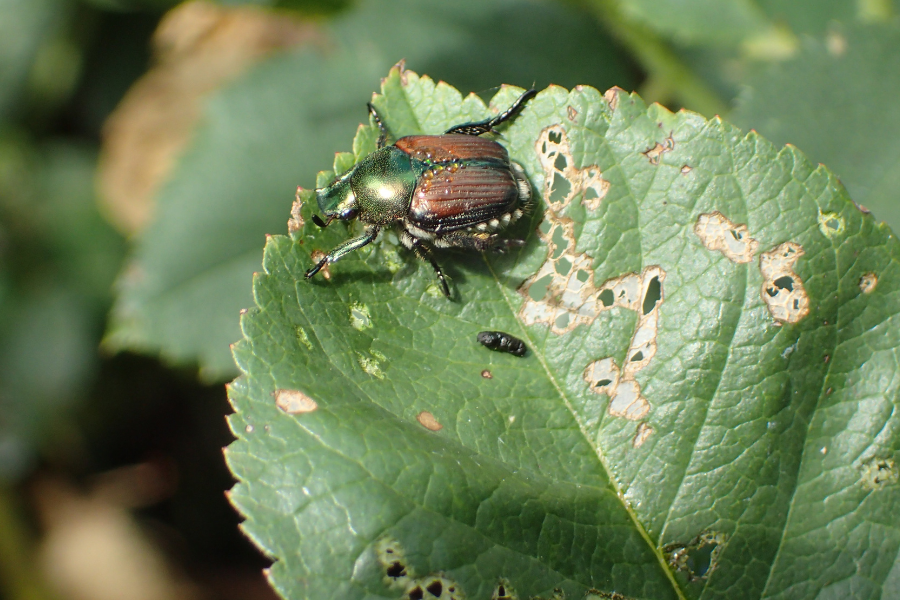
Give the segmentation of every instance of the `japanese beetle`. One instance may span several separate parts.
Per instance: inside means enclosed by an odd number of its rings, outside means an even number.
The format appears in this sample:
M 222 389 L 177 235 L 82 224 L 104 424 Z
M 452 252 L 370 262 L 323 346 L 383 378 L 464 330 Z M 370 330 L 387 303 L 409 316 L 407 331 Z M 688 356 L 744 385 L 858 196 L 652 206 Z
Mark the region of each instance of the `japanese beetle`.
M 492 350 L 510 353 L 516 356 L 524 356 L 528 348 L 522 340 L 504 332 L 498 331 L 482 331 L 477 334 L 477 340 L 484 346 Z
M 365 233 L 334 248 L 305 273 L 305 278 L 310 279 L 325 266 L 374 241 L 382 227 L 397 225 L 401 242 L 433 267 L 445 296 L 450 297 L 450 291 L 444 274 L 432 255 L 431 248 L 461 248 L 481 251 L 523 244 L 521 240 L 500 239 L 497 232 L 519 219 L 531 200 L 531 188 L 523 168 L 509 159 L 506 149 L 495 141 L 478 137 L 513 117 L 537 91 L 531 89 L 522 94 L 510 108 L 493 118 L 454 126 L 441 135 L 417 135 L 402 137 L 391 145 L 385 145 L 388 134 L 382 120 L 370 102 L 367 109 L 381 131 L 376 150 L 325 187 L 316 189 L 317 203 L 325 218 L 314 216 L 313 221 L 323 229 L 334 220 L 358 219 L 366 225 Z

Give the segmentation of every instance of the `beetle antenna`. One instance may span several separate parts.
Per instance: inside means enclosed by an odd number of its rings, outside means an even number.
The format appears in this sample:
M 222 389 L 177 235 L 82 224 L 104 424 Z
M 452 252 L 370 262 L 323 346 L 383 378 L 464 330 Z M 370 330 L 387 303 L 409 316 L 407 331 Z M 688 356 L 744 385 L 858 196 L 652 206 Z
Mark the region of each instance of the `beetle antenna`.
M 314 214 L 312 217 L 312 221 L 319 227 L 324 229 L 329 225 L 333 218 L 334 217 L 329 217 L 327 221 L 323 221 L 318 215 Z
M 388 136 L 388 132 L 379 114 L 371 102 L 368 102 L 367 107 L 370 115 L 377 125 L 380 131 L 380 134 L 376 144 L 377 148 L 380 149 L 384 147 Z

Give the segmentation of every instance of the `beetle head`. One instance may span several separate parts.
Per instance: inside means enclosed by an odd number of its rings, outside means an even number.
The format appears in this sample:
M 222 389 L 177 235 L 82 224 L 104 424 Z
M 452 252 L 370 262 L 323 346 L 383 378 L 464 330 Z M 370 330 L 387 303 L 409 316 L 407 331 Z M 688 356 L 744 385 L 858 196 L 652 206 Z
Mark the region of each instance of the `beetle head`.
M 320 209 L 326 217 L 326 221 L 322 223 L 321 219 L 313 218 L 317 225 L 325 228 L 333 219 L 346 220 L 354 218 L 358 212 L 356 196 L 351 187 L 351 178 L 356 169 L 354 168 L 337 178 L 328 186 L 316 189 L 317 202 Z

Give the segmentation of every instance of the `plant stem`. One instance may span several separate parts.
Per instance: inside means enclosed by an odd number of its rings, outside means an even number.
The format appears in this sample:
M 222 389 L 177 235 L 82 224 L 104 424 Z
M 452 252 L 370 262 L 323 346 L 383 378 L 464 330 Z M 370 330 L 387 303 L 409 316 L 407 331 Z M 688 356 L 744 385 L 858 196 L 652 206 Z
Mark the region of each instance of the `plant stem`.
M 647 100 L 666 100 L 665 96 L 670 96 L 682 106 L 708 117 L 725 114 L 729 111 L 728 103 L 723 99 L 685 64 L 668 45 L 646 26 L 631 21 L 622 13 L 618 0 L 584 0 L 586 5 L 616 38 L 618 42 L 627 48 L 646 71 L 649 79 L 653 84 L 650 89 L 663 96 L 659 98 L 651 98 Z

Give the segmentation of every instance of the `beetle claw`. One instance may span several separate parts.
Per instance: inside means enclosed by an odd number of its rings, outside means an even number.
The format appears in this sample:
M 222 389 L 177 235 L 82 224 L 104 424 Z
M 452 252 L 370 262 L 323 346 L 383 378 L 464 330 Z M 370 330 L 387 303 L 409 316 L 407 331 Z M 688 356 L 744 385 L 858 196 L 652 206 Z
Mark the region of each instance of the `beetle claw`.
M 496 245 L 492 248 L 494 252 L 501 253 L 505 253 L 510 247 L 520 248 L 524 246 L 526 242 L 524 240 L 516 239 L 503 239 Z
M 321 260 L 315 265 L 306 271 L 305 276 L 306 279 L 309 280 L 321 270 L 327 263 L 327 256 Z

